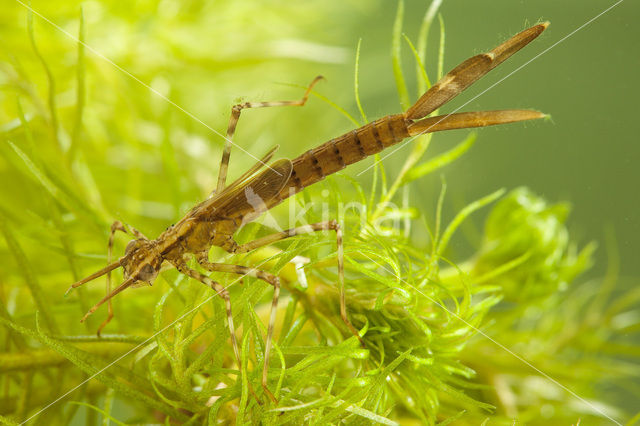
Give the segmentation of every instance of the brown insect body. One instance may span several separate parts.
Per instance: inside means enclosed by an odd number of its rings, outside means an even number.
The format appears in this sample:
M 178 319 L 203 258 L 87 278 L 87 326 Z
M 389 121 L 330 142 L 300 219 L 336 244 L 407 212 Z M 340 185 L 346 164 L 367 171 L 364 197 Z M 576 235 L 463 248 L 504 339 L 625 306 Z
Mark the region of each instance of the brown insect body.
M 419 100 L 404 113 L 386 116 L 340 136 L 306 152 L 293 160 L 281 159 L 262 169 L 275 153 L 275 147 L 261 160 L 230 185 L 225 186 L 231 142 L 242 109 L 275 106 L 304 105 L 313 86 L 320 78 L 314 80 L 300 101 L 244 103 L 233 107 L 220 169 L 217 190 L 210 198 L 197 205 L 179 221 L 152 241 L 133 228 L 129 230 L 119 221 L 112 225 L 108 251 L 110 260 L 114 232 L 119 231 L 132 233 L 137 238 L 129 243 L 122 258 L 71 286 L 74 288 L 107 273 L 107 295 L 87 312 L 83 320 L 105 302 L 109 302 L 109 318 L 100 326 L 99 333 L 112 317 L 111 298 L 128 287 L 152 283 L 164 262 L 169 262 L 181 272 L 211 287 L 225 300 L 232 343 L 238 365 L 240 365 L 229 296 L 227 290 L 207 276 L 187 266 L 185 254 L 193 255 L 203 269 L 253 276 L 274 286 L 274 294 L 266 344 L 262 383 L 265 392 L 272 400 L 276 400 L 267 387 L 267 370 L 280 283 L 277 277 L 265 271 L 243 266 L 208 262 L 208 251 L 213 246 L 218 246 L 232 253 L 249 251 L 295 235 L 319 231 L 334 230 L 337 235 L 341 317 L 351 332 L 360 338 L 358 331 L 348 320 L 344 292 L 344 273 L 341 228 L 335 220 L 304 226 L 273 234 L 240 246 L 233 239 L 234 233 L 244 224 L 253 220 L 270 208 L 303 189 L 348 166 L 400 142 L 408 137 L 436 131 L 487 126 L 541 118 L 544 114 L 528 110 L 515 110 L 468 112 L 432 117 L 426 116 L 454 97 L 538 36 L 549 24 L 542 23 L 521 32 L 489 52 L 468 59 L 448 73 L 421 96 Z M 110 270 L 123 267 L 125 280 L 114 290 L 110 291 Z
M 400 142 L 410 136 L 405 114 L 397 114 L 384 117 L 342 135 L 306 152 L 292 161 L 293 169 L 290 179 L 279 195 L 279 200 L 282 200 L 306 187 L 323 179 L 327 176 L 343 169 L 347 166 L 383 150 L 388 147 Z
M 489 52 L 477 55 L 466 60 L 448 73 L 421 96 L 419 100 L 404 113 L 386 116 L 357 129 L 344 134 L 308 151 L 292 161 L 293 169 L 291 179 L 281 193 L 279 198 L 283 199 L 322 179 L 327 176 L 399 142 L 409 137 L 432 132 L 463 128 L 482 127 L 545 117 L 540 112 L 526 110 L 468 112 L 428 118 L 423 118 L 452 99 L 476 81 L 538 36 L 546 29 L 549 23 L 542 23 L 523 31 Z

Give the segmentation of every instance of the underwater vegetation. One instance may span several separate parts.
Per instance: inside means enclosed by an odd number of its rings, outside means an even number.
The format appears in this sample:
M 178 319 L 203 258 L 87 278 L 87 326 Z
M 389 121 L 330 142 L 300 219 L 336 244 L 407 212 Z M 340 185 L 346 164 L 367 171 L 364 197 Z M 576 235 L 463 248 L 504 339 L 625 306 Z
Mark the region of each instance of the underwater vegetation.
M 107 314 L 104 307 L 82 324 L 79 318 L 104 295 L 104 281 L 94 281 L 63 298 L 67 286 L 106 264 L 109 224 L 118 219 L 155 237 L 213 190 L 223 139 L 212 139 L 211 129 L 223 130 L 235 97 L 252 91 L 238 89 L 274 65 L 273 57 L 314 53 L 319 64 L 344 58 L 353 62 L 357 114 L 351 114 L 317 86 L 305 108 L 242 115 L 238 144 L 260 156 L 278 142 L 289 156 L 301 153 L 301 135 L 323 131 L 330 137 L 342 133 L 333 123 L 355 127 L 370 121 L 359 95 L 360 44 L 354 52 L 329 46 L 307 45 L 289 22 L 306 14 L 308 6 L 294 6 L 277 14 L 261 3 L 164 2 L 143 5 L 108 2 L 33 4 L 34 9 L 58 24 L 67 36 L 16 2 L 3 17 L 0 64 L 0 357 L 0 422 L 7 424 L 215 424 L 220 423 L 309 424 L 608 424 L 613 421 L 633 423 L 638 416 L 621 395 L 639 399 L 638 290 L 617 290 L 615 242 L 607 245 L 610 272 L 601 280 L 585 280 L 583 275 L 592 265 L 596 243 L 580 243 L 567 227 L 571 206 L 536 195 L 535 187 L 500 188 L 449 213 L 444 207 L 456 191 L 442 175 L 483 137 L 482 130 L 465 134 L 457 144 L 433 153 L 434 134 L 416 138 L 399 168 L 388 168 L 376 156 L 370 180 L 355 179 L 348 170 L 310 187 L 235 235 L 240 243 L 271 233 L 273 229 L 336 219 L 344 229 L 346 296 L 350 319 L 363 337 L 363 345 L 347 330 L 340 316 L 335 234 L 328 232 L 300 236 L 248 254 L 229 255 L 213 248 L 211 258 L 266 269 L 280 277 L 282 286 L 268 376 L 277 404 L 267 399 L 260 385 L 273 288 L 256 278 L 212 274 L 230 293 L 242 368 L 236 364 L 229 336 L 224 301 L 200 283 L 172 270 L 163 271 L 152 287 L 128 290 L 114 299 L 114 318 L 99 338 L 95 333 Z M 404 3 L 398 2 L 393 28 L 388 28 L 393 72 L 402 110 L 444 73 L 446 22 L 436 1 L 426 8 L 417 36 L 403 33 Z M 430 179 L 442 185 L 435 210 L 419 209 L 411 185 Z M 297 68 L 293 84 L 277 88 L 277 97 L 296 99 L 319 66 Z M 479 244 L 467 253 L 452 244 L 457 235 L 475 231 Z M 255 161 L 234 150 L 230 171 L 236 177 Z M 319 31 L 335 10 L 320 8 L 312 27 Z M 132 44 L 128 30 L 134 26 L 153 36 Z M 259 44 L 269 33 L 281 32 L 288 43 Z M 294 115 L 293 119 L 273 130 L 271 114 Z M 128 239 L 120 234 L 115 240 L 115 256 L 121 256 Z M 218 56 L 198 41 L 217 39 Z M 477 228 L 469 219 L 485 214 L 484 227 Z M 250 16 L 263 16 L 265 22 L 256 24 Z M 338 117 L 319 122 L 318 115 Z

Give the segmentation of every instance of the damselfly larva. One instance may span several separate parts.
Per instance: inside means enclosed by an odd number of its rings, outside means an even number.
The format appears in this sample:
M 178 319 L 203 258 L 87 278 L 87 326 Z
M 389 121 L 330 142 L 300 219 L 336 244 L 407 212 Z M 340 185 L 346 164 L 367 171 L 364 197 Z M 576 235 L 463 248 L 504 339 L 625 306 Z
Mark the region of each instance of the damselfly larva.
M 136 283 L 152 283 L 164 263 L 172 265 L 182 273 L 201 282 L 212 289 L 224 299 L 233 349 L 237 363 L 241 366 L 228 291 L 217 282 L 188 266 L 184 255 L 191 255 L 206 270 L 250 276 L 263 280 L 274 287 L 270 318 L 268 328 L 262 377 L 262 388 L 272 400 L 277 401 L 268 388 L 267 377 L 270 351 L 280 287 L 279 278 L 269 272 L 246 266 L 209 262 L 208 256 L 211 246 L 218 246 L 231 253 L 248 252 L 283 239 L 310 232 L 332 230 L 336 232 L 341 316 L 348 329 L 362 341 L 357 329 L 348 320 L 344 289 L 344 270 L 342 232 L 339 224 L 334 220 L 302 226 L 273 234 L 242 245 L 236 244 L 233 235 L 240 227 L 292 195 L 353 163 L 357 162 L 405 139 L 426 133 L 454 129 L 480 127 L 543 118 L 545 114 L 529 110 L 510 110 L 467 112 L 425 118 L 541 34 L 549 24 L 545 22 L 525 30 L 488 52 L 474 56 L 461 63 L 425 92 L 415 104 L 404 113 L 386 116 L 325 143 L 292 160 L 280 159 L 266 167 L 275 152 L 275 148 L 239 178 L 229 185 L 225 185 L 232 140 L 242 109 L 278 106 L 303 106 L 313 87 L 321 77 L 315 78 L 299 101 L 261 102 L 249 102 L 233 106 L 227 133 L 227 140 L 222 157 L 216 192 L 207 200 L 197 205 L 180 220 L 155 239 L 149 239 L 133 228 L 128 229 L 118 221 L 112 225 L 108 251 L 110 260 L 114 232 L 119 231 L 130 233 L 136 238 L 127 245 L 124 255 L 118 260 L 72 285 L 71 290 L 107 273 L 107 295 L 87 312 L 83 321 L 105 302 L 109 302 L 109 318 L 100 326 L 99 333 L 112 317 L 111 298 Z M 125 280 L 111 292 L 109 287 L 110 271 L 122 266 Z

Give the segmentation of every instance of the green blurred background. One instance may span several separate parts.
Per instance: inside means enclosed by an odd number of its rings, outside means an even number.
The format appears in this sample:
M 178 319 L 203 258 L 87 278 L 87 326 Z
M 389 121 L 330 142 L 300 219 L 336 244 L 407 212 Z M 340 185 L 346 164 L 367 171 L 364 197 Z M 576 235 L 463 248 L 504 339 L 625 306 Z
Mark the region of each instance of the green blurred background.
M 36 16 L 34 20 L 36 43 L 53 73 L 60 130 L 57 143 L 50 135 L 35 134 L 37 151 L 53 169 L 63 169 L 60 152 L 72 145 L 80 161 L 75 169 L 99 218 L 90 226 L 67 229 L 78 252 L 100 254 L 78 267 L 82 272 L 102 261 L 108 222 L 116 218 L 128 221 L 149 235 L 156 235 L 214 187 L 223 140 L 202 124 L 224 133 L 231 106 L 239 100 L 297 99 L 302 91 L 287 84 L 307 85 L 318 73 L 328 78 L 315 89 L 358 117 L 353 91 L 355 50 L 361 38 L 360 98 L 369 119 L 400 111 L 390 60 L 391 31 L 397 7 L 396 1 L 159 1 L 134 2 L 104 1 L 32 1 L 34 9 L 75 37 L 78 33 L 79 11 L 83 8 L 87 44 L 198 118 L 199 123 L 87 49 L 85 62 L 86 96 L 82 128 L 74 134 L 78 48 L 73 39 Z M 550 114 L 553 120 L 483 129 L 471 151 L 443 171 L 448 185 L 445 214 L 448 218 L 469 202 L 503 187 L 526 185 L 552 202 L 569 201 L 574 208 L 568 225 L 582 246 L 593 239 L 601 243 L 591 277 L 601 277 L 618 251 L 622 286 L 633 287 L 639 274 L 640 220 L 636 185 L 640 181 L 637 106 L 640 93 L 636 79 L 640 65 L 638 50 L 640 2 L 626 0 L 571 36 L 566 37 L 616 2 L 587 0 L 483 1 L 444 0 L 441 10 L 446 29 L 445 71 L 472 55 L 485 51 L 539 20 L 551 20 L 551 27 L 536 41 L 442 109 L 447 113 L 469 101 L 464 110 L 531 108 Z M 21 237 L 26 253 L 45 285 L 56 284 L 51 293 L 60 295 L 74 278 L 65 266 L 57 234 L 37 220 L 48 218 L 51 205 L 24 172 L 14 169 L 14 153 L 5 144 L 0 162 L 0 199 L 15 233 Z M 16 0 L 0 0 L 0 57 L 2 61 L 0 127 L 9 140 L 19 125 L 16 103 L 17 94 L 28 117 L 47 116 L 47 77 L 28 40 L 26 7 Z M 235 141 L 257 157 L 277 143 L 282 146 L 280 154 L 291 158 L 354 127 L 343 115 L 314 97 L 305 107 L 243 112 Z M 442 181 L 434 176 L 414 182 L 411 188 L 412 205 L 431 218 Z M 404 31 L 414 42 L 429 1 L 406 1 Z M 454 239 L 454 250 L 468 254 L 479 242 L 482 213 Z M 12 284 L 22 283 L 22 278 L 8 271 L 16 263 L 2 241 L 0 278 Z M 465 137 L 465 130 L 437 135 L 428 156 L 447 149 Z M 231 159 L 231 177 L 241 173 L 254 159 L 234 147 Z M 427 70 L 435 76 L 438 29 L 436 24 L 429 35 Z M 371 171 L 357 175 L 374 161 L 369 159 L 345 171 L 369 186 Z M 407 145 L 384 161 L 388 171 L 400 166 L 411 148 Z M 416 98 L 413 57 L 403 44 L 406 75 Z M 485 93 L 470 100 L 549 47 L 551 49 Z M 132 296 L 129 303 L 144 303 Z

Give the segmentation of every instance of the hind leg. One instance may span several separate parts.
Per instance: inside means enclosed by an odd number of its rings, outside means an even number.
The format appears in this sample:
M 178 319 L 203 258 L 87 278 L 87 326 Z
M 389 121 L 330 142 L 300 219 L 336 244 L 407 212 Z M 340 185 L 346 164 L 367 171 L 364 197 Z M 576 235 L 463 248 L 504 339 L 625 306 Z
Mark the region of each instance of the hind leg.
M 250 102 L 234 105 L 232 108 L 230 120 L 228 126 L 225 144 L 220 167 L 216 192 L 220 192 L 225 186 L 230 154 L 231 145 L 233 144 L 233 138 L 237 124 L 239 120 L 242 109 L 284 106 L 304 106 L 311 91 L 315 84 L 324 77 L 318 76 L 310 83 L 301 100 L 289 101 Z

